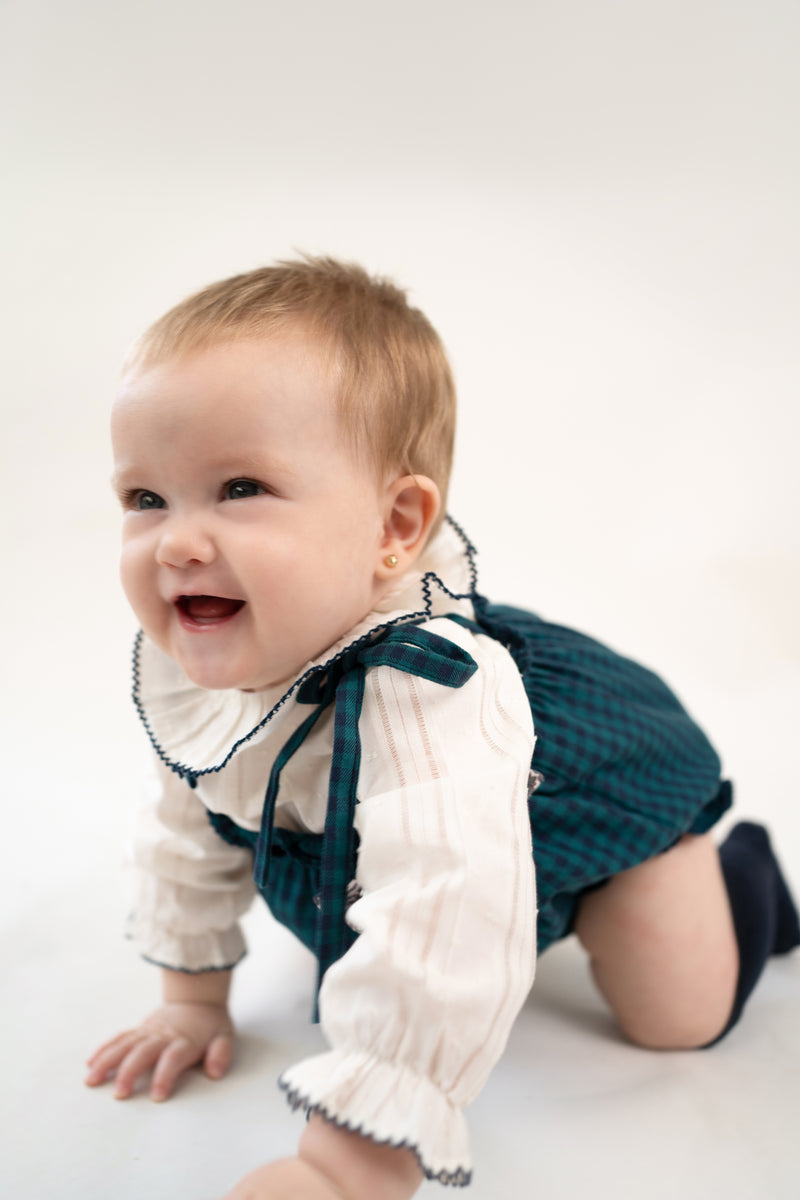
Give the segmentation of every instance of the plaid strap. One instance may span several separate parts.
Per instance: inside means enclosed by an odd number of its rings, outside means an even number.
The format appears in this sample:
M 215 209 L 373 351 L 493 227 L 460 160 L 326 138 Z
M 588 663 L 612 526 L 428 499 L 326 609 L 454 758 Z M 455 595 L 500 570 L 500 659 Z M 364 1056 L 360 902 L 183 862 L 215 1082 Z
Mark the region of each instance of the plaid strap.
M 458 645 L 409 623 L 391 627 L 379 638 L 355 646 L 320 672 L 309 677 L 297 691 L 298 702 L 316 705 L 313 712 L 300 725 L 277 756 L 268 781 L 254 858 L 254 881 L 263 891 L 269 874 L 275 805 L 282 771 L 330 704 L 335 703 L 334 739 L 327 808 L 321 853 L 319 911 L 317 916 L 316 943 L 320 983 L 328 967 L 344 953 L 353 938 L 345 922 L 349 886 L 355 877 L 357 842 L 354 820 L 361 753 L 359 725 L 368 668 L 383 665 L 453 688 L 462 687 L 478 668 L 473 658 Z
M 316 934 L 318 965 L 318 988 L 328 967 L 340 958 L 348 947 L 347 927 L 345 923 L 348 884 L 355 876 L 357 837 L 353 824 L 354 820 L 361 752 L 359 722 L 365 687 L 366 668 L 359 663 L 343 677 L 336 691 L 333 753 L 329 783 L 329 792 L 321 855 L 319 906 Z
M 317 950 L 320 983 L 329 966 L 345 953 L 349 942 L 345 916 L 348 905 L 348 885 L 355 879 L 357 840 L 354 824 L 361 751 L 359 727 L 367 669 L 381 664 L 453 688 L 461 687 L 478 670 L 474 659 L 459 646 L 413 625 L 392 627 L 383 639 L 362 648 L 351 670 L 343 675 L 336 689 L 335 704 L 334 746 L 321 863 L 321 904 L 317 927 Z
M 318 720 L 327 705 L 320 704 L 295 731 L 277 756 L 271 770 L 262 811 L 260 828 L 254 851 L 253 877 L 256 884 L 263 891 L 268 881 L 274 823 L 274 813 L 282 769 L 298 749 Z

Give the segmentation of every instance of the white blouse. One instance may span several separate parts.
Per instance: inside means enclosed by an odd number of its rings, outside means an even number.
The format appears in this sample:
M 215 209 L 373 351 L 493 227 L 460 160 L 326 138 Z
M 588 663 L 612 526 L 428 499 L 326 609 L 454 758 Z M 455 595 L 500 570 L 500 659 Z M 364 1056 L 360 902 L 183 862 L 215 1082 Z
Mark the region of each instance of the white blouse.
M 426 616 L 421 627 L 462 646 L 479 668 L 463 687 L 450 688 L 385 666 L 369 668 L 360 723 L 361 757 L 355 824 L 360 838 L 356 879 L 363 893 L 348 909 L 347 920 L 361 935 L 325 975 L 320 994 L 320 1021 L 331 1050 L 292 1066 L 280 1079 L 291 1101 L 380 1141 L 414 1148 L 428 1177 L 462 1185 L 470 1179 L 470 1156 L 463 1108 L 480 1090 L 504 1048 L 511 1026 L 532 984 L 535 960 L 535 887 L 526 789 L 534 742 L 530 709 L 516 665 L 501 644 L 447 619 L 448 612 L 472 617 L 473 552 L 457 527 L 446 523 L 414 574 L 405 576 L 377 610 L 297 679 L 369 630 L 409 616 Z M 207 691 L 193 685 L 173 662 L 143 638 L 137 660 L 136 698 L 158 755 L 156 787 L 143 808 L 134 851 L 139 887 L 129 932 L 144 956 L 168 967 L 193 971 L 231 966 L 245 951 L 238 920 L 253 899 L 252 854 L 222 841 L 209 824 L 205 808 L 226 814 L 244 829 L 258 831 L 267 779 L 276 755 L 311 709 L 295 701 L 296 682 L 288 692 Z M 329 708 L 282 771 L 274 824 L 294 831 L 323 832 L 333 736 L 333 708 Z M 175 770 L 221 769 L 199 777 L 193 790 Z

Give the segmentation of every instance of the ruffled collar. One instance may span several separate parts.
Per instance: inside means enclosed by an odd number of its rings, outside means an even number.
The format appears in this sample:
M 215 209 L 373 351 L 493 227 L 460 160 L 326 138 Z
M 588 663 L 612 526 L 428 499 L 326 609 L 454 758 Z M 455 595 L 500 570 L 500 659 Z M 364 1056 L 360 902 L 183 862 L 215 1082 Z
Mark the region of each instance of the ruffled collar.
M 370 639 L 375 633 L 396 624 L 456 612 L 471 618 L 477 580 L 474 548 L 460 527 L 449 516 L 418 562 L 416 570 L 403 576 L 395 588 L 384 596 L 379 606 L 315 661 L 309 662 L 290 685 L 253 693 L 234 689 L 208 690 L 193 684 L 174 661 L 161 651 L 140 631 L 135 641 L 133 663 L 133 701 L 154 748 L 165 765 L 193 783 L 197 777 L 220 771 L 244 745 L 269 735 L 286 723 L 296 706 L 296 691 L 312 673 L 322 673 L 360 642 Z

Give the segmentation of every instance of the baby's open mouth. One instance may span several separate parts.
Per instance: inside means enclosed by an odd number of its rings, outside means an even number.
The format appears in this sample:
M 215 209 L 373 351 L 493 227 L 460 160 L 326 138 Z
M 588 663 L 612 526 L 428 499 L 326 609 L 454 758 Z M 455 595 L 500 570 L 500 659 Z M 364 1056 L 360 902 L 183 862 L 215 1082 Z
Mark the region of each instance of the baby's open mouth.
M 181 612 L 198 624 L 219 621 L 233 616 L 245 605 L 243 600 L 207 595 L 182 595 L 177 599 L 176 603 Z

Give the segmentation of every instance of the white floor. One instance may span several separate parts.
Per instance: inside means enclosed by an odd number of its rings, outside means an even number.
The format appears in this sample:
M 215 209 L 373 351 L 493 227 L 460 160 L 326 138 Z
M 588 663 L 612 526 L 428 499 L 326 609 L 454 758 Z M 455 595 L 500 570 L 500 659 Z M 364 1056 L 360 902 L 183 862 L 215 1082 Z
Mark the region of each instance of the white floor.
M 218 1199 L 238 1175 L 257 1162 L 289 1152 L 301 1126 L 273 1082 L 282 1067 L 319 1046 L 319 1032 L 306 1021 L 313 971 L 307 954 L 261 910 L 248 918 L 251 953 L 239 971 L 234 1007 L 241 1037 L 235 1071 L 218 1084 L 195 1072 L 168 1104 L 155 1105 L 144 1095 L 114 1103 L 108 1091 L 81 1087 L 82 1059 L 98 1040 L 144 1013 L 154 996 L 154 975 L 117 936 L 115 904 L 97 905 L 99 883 L 114 895 L 113 878 L 93 876 L 53 890 L 22 912 L 7 933 L 5 979 L 2 1195 L 32 1200 Z M 738 1029 L 710 1052 L 663 1054 L 639 1051 L 621 1042 L 589 981 L 580 949 L 570 940 L 544 956 L 534 992 L 519 1019 L 504 1058 L 470 1112 L 475 1172 L 469 1200 L 521 1197 L 566 1200 L 585 1195 L 699 1200 L 712 1195 L 734 1200 L 796 1200 L 800 1188 L 800 1040 L 800 955 L 772 962 Z M 427 1184 L 421 1195 L 444 1195 L 439 1185 Z

